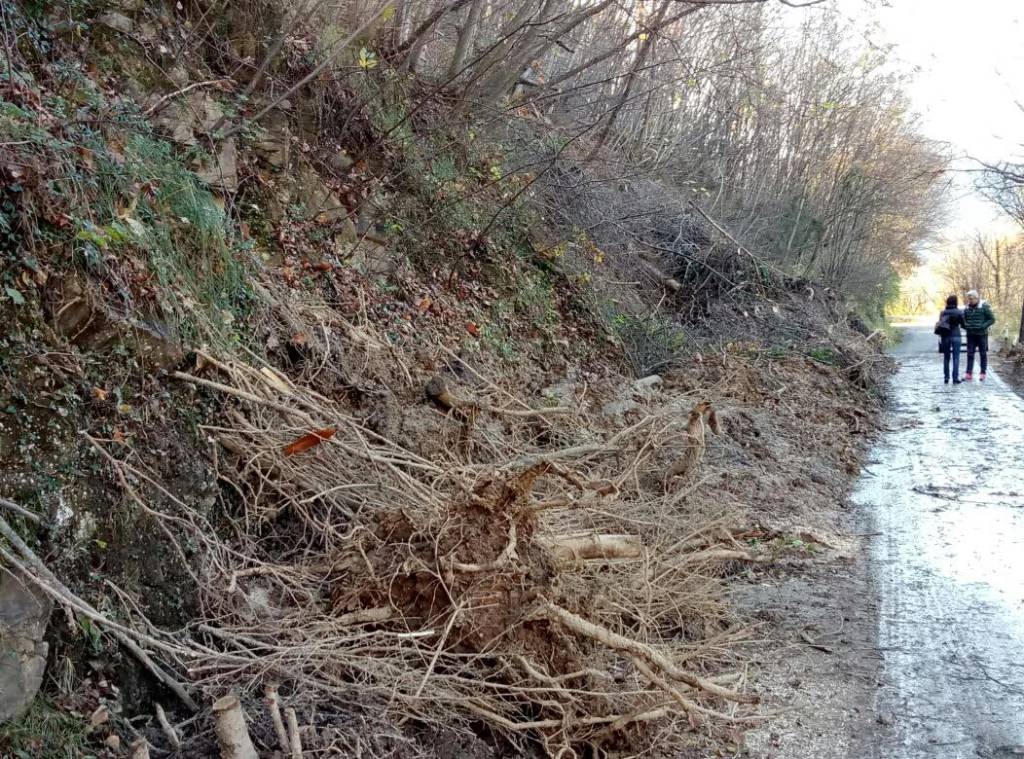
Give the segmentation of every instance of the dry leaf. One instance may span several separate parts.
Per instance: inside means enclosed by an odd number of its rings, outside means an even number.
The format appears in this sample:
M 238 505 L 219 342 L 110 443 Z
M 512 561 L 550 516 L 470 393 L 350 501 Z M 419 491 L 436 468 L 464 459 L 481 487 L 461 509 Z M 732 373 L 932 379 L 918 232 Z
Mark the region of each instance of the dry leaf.
M 318 445 L 322 442 L 331 438 L 337 432 L 336 428 L 326 428 L 306 434 L 294 441 L 283 449 L 284 456 L 291 456 L 305 451 Z
M 283 394 L 289 396 L 292 394 L 289 386 L 278 374 L 268 367 L 263 367 L 260 371 L 261 375 L 276 389 Z
M 105 723 L 111 718 L 107 707 L 101 705 L 94 711 L 90 717 L 90 727 L 94 729 L 99 726 Z

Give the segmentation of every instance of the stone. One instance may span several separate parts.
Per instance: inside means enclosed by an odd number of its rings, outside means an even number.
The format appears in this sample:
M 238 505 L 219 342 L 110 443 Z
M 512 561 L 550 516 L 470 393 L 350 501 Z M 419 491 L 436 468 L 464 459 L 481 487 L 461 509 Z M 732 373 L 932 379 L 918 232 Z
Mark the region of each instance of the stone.
M 255 145 L 256 152 L 275 169 L 283 169 L 288 165 L 290 158 L 290 150 L 291 134 L 287 114 L 280 110 L 274 110 L 264 119 L 264 135 Z
M 36 588 L 3 568 L 0 572 L 0 722 L 21 718 L 28 711 L 43 679 L 49 645 L 43 640 L 52 609 L 52 602 Z
M 155 24 L 149 22 L 145 22 L 139 25 L 137 36 L 144 41 L 151 44 L 157 41 L 159 32 Z
M 621 398 L 610 402 L 604 405 L 601 410 L 602 415 L 612 418 L 618 418 L 640 409 L 640 404 L 631 398 Z
M 174 142 L 184 146 L 194 146 L 198 144 L 193 128 L 194 118 L 179 106 L 165 108 L 160 111 L 154 120 L 154 124 Z
M 97 19 L 99 23 L 120 32 L 127 34 L 131 34 L 134 29 L 134 23 L 130 18 L 123 14 L 115 12 L 109 12 L 101 15 Z
M 85 281 L 75 276 L 51 279 L 47 289 L 47 308 L 52 317 L 55 330 L 77 346 L 99 352 L 110 351 L 120 345 L 130 348 L 143 364 L 152 369 L 167 369 L 181 362 L 185 353 L 163 325 L 127 318 L 111 312 L 97 299 Z
M 387 277 L 395 274 L 401 269 L 404 259 L 400 254 L 367 239 L 356 243 L 344 243 L 339 246 L 339 255 L 347 260 L 352 267 L 368 278 Z
M 304 207 L 307 219 L 314 219 L 319 222 L 328 223 L 348 216 L 348 212 L 337 196 L 323 182 L 319 174 L 309 166 L 303 166 L 299 173 L 295 201 Z
M 169 70 L 168 75 L 172 82 L 179 88 L 184 88 L 190 82 L 190 76 L 187 70 L 181 66 L 174 66 Z
M 196 127 L 204 132 L 210 132 L 224 120 L 225 114 L 218 101 L 211 97 L 208 92 L 194 92 L 190 100 L 191 105 L 188 111 L 196 121 Z
M 633 387 L 634 392 L 642 397 L 647 398 L 651 397 L 656 393 L 663 383 L 662 377 L 658 375 L 650 375 L 634 382 Z
M 237 153 L 236 144 L 233 137 L 227 139 L 222 142 L 216 158 L 200 168 L 196 173 L 199 178 L 214 188 L 218 188 L 229 193 L 235 192 L 238 188 Z
M 348 169 L 352 166 L 353 162 L 351 158 L 345 151 L 339 150 L 338 152 L 331 155 L 328 160 L 329 165 L 338 172 L 343 174 L 347 173 Z

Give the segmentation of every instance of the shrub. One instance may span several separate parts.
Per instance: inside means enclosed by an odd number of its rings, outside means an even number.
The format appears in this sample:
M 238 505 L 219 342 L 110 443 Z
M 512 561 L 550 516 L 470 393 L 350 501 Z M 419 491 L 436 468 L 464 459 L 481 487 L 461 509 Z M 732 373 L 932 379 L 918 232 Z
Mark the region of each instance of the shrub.
M 612 330 L 621 343 L 626 358 L 637 377 L 642 377 L 659 372 L 678 364 L 682 359 L 686 340 L 685 335 L 681 328 L 669 319 L 656 314 L 640 316 L 619 312 L 612 312 L 608 321 Z

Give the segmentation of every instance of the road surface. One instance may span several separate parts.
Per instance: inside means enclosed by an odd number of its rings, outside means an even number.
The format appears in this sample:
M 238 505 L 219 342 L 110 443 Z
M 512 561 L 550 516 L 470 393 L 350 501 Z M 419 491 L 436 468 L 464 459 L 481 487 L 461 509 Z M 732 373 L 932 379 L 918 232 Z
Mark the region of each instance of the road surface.
M 967 759 L 1024 756 L 1024 400 L 990 370 L 987 382 L 943 386 L 941 363 L 930 328 L 910 327 L 895 354 L 901 366 L 894 380 L 888 429 L 876 447 L 854 494 L 855 502 L 866 511 L 873 530 L 869 575 L 878 607 L 878 645 L 883 658 L 874 707 L 877 725 L 867 745 L 849 746 L 848 759 Z

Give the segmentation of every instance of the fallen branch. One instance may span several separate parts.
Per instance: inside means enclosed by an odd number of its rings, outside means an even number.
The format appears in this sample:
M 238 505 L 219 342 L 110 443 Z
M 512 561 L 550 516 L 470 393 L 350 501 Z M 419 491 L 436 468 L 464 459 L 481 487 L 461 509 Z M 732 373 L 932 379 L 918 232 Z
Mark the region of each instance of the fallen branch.
M 721 698 L 739 703 L 758 703 L 757 695 L 737 693 L 680 668 L 666 656 L 650 646 L 607 629 L 591 622 L 555 604 L 549 602 L 543 607 L 547 613 L 566 628 L 583 636 L 597 641 L 609 647 L 634 656 L 639 656 L 657 666 L 671 678 Z
M 41 523 L 40 517 L 16 503 L 4 498 L 0 498 L 0 506 L 9 510 L 21 516 L 38 525 Z
M 218 78 L 194 83 L 163 96 L 143 112 L 143 117 L 149 117 L 163 106 L 167 102 L 179 96 L 187 93 L 198 88 L 233 82 L 231 79 Z
M 682 563 L 693 563 L 719 561 L 741 561 L 755 563 L 767 563 L 773 561 L 771 556 L 733 549 L 720 549 L 716 548 L 685 554 Z
M 168 720 L 165 711 L 159 703 L 155 705 L 156 718 L 173 751 L 177 751 L 181 749 L 181 742 L 175 730 Z
M 427 396 L 445 411 L 456 411 L 465 416 L 472 416 L 477 409 L 494 414 L 518 418 L 540 417 L 575 413 L 575 409 L 567 407 L 554 407 L 538 409 L 507 409 L 457 398 L 450 390 L 442 377 L 434 376 L 425 387 L 425 392 Z

